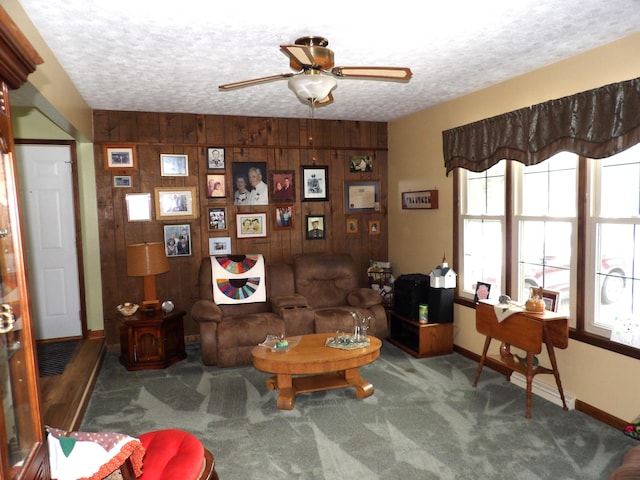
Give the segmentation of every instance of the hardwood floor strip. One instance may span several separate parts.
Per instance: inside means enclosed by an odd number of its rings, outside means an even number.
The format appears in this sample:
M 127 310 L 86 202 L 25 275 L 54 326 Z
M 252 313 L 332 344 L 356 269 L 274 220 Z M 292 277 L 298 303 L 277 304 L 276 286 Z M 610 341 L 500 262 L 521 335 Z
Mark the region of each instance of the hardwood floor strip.
M 79 427 L 86 409 L 106 352 L 106 344 L 103 338 L 83 340 L 80 341 L 64 373 L 60 375 L 40 378 L 40 391 L 44 424 L 67 430 L 75 430 Z

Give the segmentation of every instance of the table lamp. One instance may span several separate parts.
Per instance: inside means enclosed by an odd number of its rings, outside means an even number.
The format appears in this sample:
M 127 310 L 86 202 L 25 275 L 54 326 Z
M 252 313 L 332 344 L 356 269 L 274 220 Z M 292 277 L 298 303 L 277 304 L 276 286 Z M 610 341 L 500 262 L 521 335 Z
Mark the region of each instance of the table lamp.
M 169 271 L 169 267 L 168 260 L 165 253 L 165 248 L 163 242 L 151 242 L 147 243 L 132 244 L 127 246 L 127 272 L 128 276 L 140 276 L 144 277 L 144 298 L 140 305 L 143 310 L 160 310 L 160 303 L 157 297 L 155 276 Z

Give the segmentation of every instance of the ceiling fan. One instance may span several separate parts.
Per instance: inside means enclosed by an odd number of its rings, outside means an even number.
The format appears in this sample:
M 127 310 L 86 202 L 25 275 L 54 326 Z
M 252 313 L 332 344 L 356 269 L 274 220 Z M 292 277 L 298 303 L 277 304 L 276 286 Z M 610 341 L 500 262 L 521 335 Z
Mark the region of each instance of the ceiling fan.
M 290 67 L 298 73 L 285 73 L 220 85 L 219 89 L 223 91 L 288 78 L 289 87 L 303 103 L 313 106 L 327 105 L 334 100 L 331 92 L 337 85 L 336 77 L 342 78 L 366 79 L 392 81 L 409 81 L 412 75 L 411 69 L 404 67 L 384 67 L 366 66 L 338 67 L 334 66 L 334 52 L 326 46 L 330 43 L 326 38 L 317 36 L 306 36 L 297 39 L 293 45 L 280 45 L 281 50 L 290 58 Z

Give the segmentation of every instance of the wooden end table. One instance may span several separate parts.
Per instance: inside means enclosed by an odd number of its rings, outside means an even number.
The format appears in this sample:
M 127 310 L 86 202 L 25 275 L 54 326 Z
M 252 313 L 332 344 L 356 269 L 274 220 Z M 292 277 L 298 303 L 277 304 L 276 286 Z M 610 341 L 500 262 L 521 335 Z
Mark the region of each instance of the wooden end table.
M 276 374 L 266 380 L 267 388 L 278 390 L 277 408 L 289 410 L 294 409 L 296 394 L 301 393 L 348 387 L 355 387 L 357 398 L 365 398 L 373 394 L 374 386 L 359 375 L 359 367 L 372 362 L 379 357 L 379 353 L 382 343 L 377 337 L 369 336 L 370 346 L 349 350 L 344 350 L 325 346 L 326 339 L 334 336 L 334 334 L 321 333 L 301 336 L 298 345 L 285 352 L 273 352 L 268 348 L 261 346 L 253 347 L 252 354 L 254 367 L 259 370 Z
M 129 370 L 162 369 L 186 358 L 184 336 L 183 317 L 187 312 L 177 309 L 167 315 L 160 311 L 155 311 L 151 316 L 141 311 L 131 316 L 120 316 L 120 336 L 121 354 L 118 360 Z

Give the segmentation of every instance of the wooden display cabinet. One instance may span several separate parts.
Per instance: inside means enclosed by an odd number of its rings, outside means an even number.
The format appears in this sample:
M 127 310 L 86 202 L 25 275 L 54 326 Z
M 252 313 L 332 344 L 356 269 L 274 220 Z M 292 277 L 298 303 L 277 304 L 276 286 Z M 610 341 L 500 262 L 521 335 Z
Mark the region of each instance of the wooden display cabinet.
M 389 312 L 390 327 L 389 342 L 408 353 L 417 358 L 421 358 L 433 356 L 449 354 L 453 352 L 453 323 L 419 323 L 418 321 L 407 318 L 395 312 Z
M 155 311 L 151 316 L 143 312 L 127 317 L 121 316 L 120 337 L 121 350 L 120 361 L 128 370 L 162 369 L 186 358 L 184 335 L 183 318 L 186 312 L 182 310 L 175 310 L 167 315 L 160 311 Z

